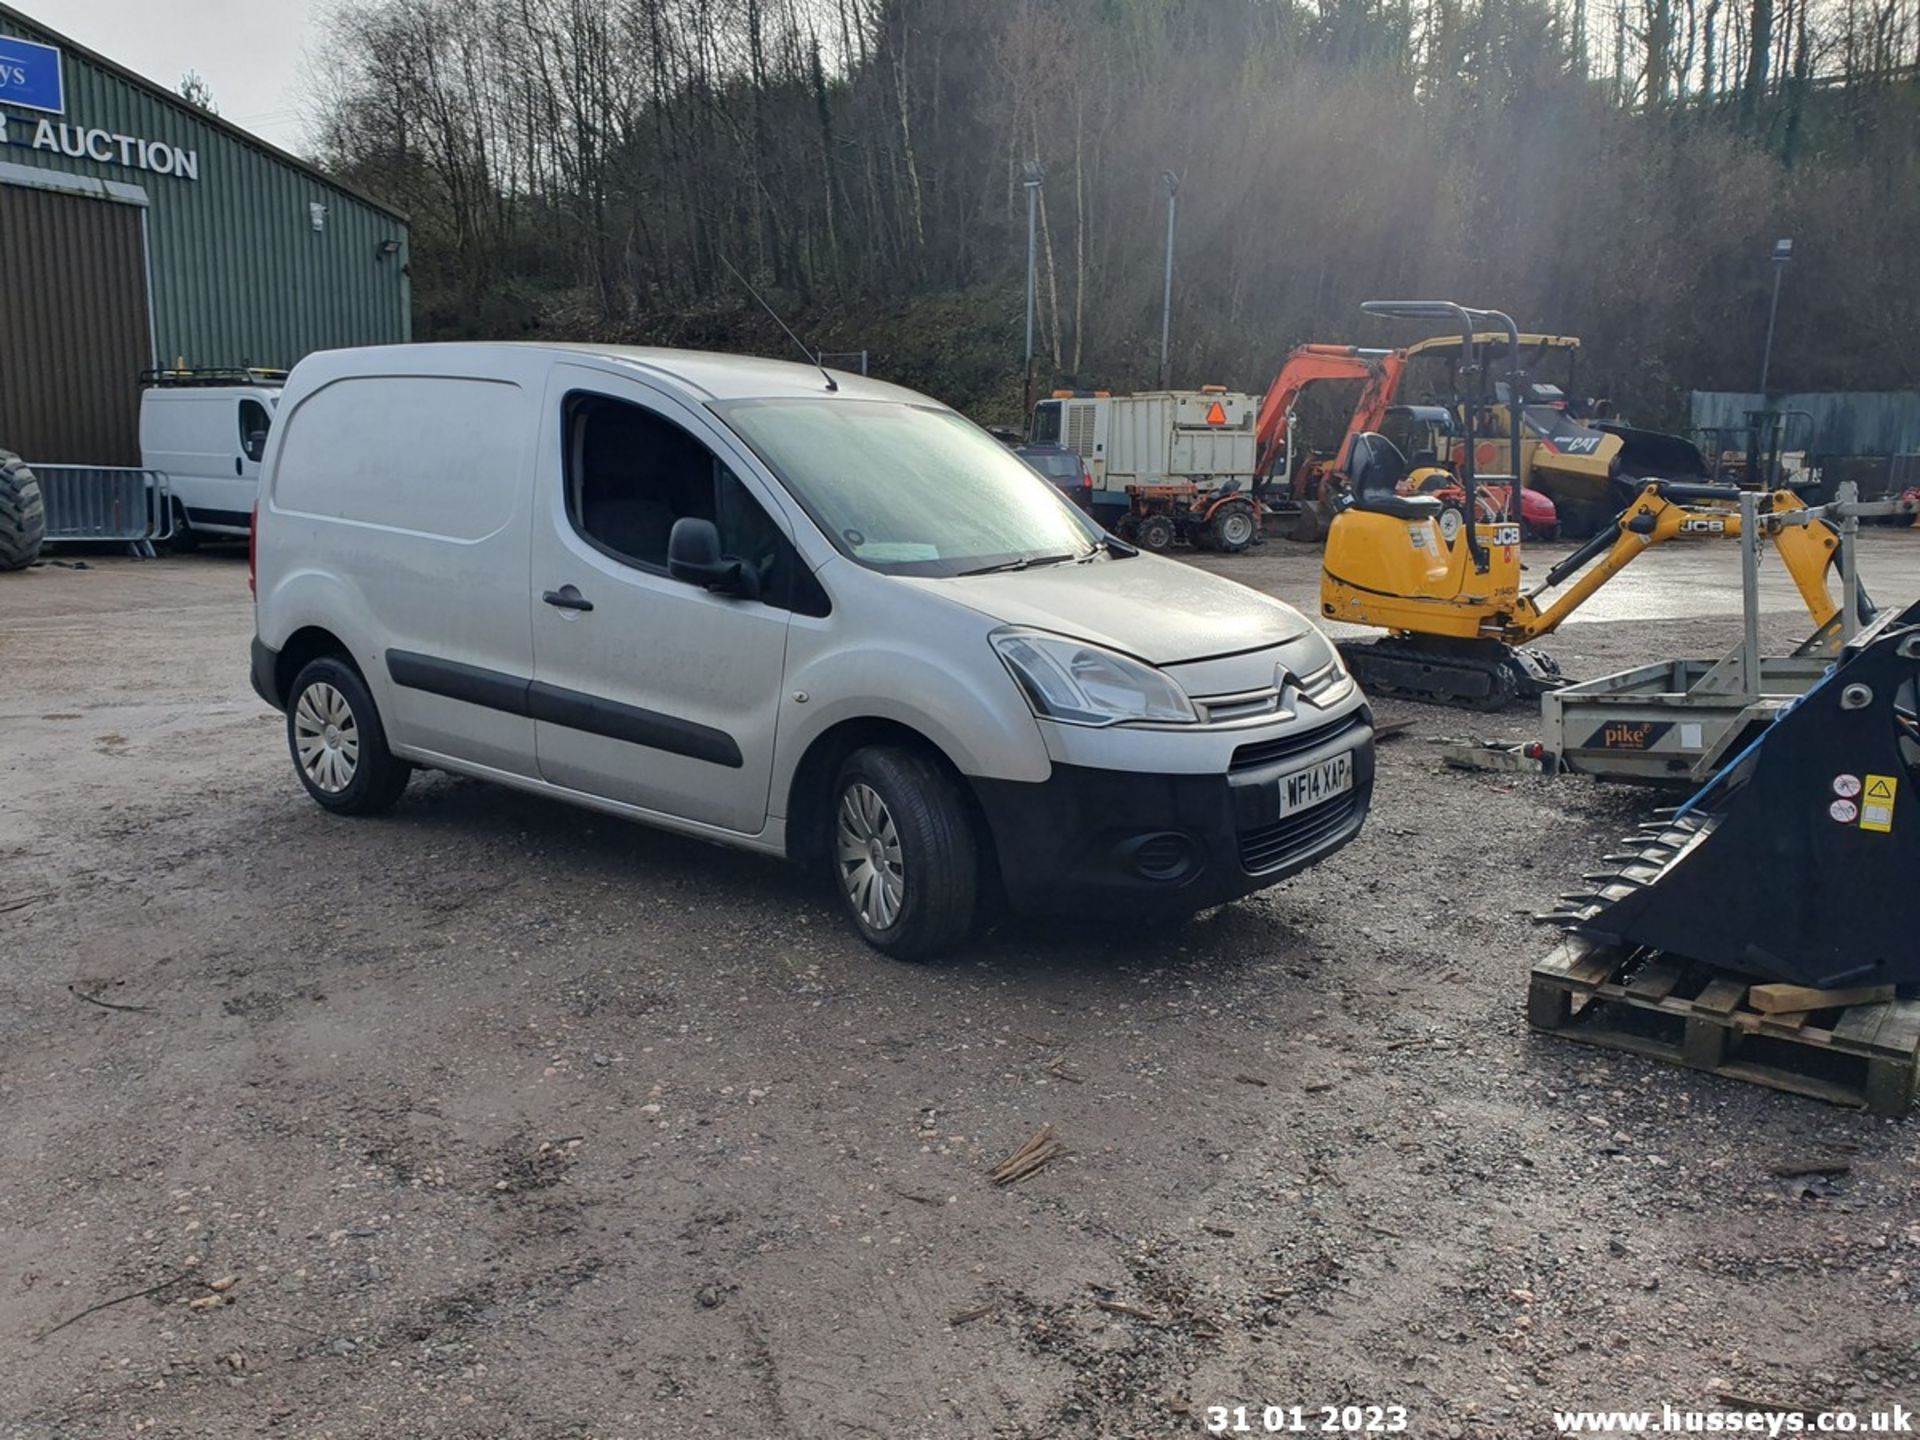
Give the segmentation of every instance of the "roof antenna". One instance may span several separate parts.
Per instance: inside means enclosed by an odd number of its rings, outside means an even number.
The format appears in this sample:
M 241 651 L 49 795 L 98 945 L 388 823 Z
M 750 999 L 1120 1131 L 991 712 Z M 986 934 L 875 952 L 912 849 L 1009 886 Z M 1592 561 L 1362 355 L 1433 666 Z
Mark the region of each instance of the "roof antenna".
M 820 370 L 829 392 L 837 392 L 839 387 L 831 374 L 815 355 L 723 253 L 716 252 L 723 263 L 748 293 L 774 320 L 799 349 L 808 362 Z

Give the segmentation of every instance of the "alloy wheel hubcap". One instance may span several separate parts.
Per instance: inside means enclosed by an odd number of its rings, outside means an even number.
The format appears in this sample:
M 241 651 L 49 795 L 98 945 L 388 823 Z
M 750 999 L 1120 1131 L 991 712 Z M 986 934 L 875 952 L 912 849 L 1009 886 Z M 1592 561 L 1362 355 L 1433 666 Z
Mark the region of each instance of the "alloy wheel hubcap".
M 860 919 L 875 930 L 887 930 L 899 917 L 904 897 L 904 871 L 898 831 L 886 803 L 870 785 L 857 781 L 842 792 L 836 826 L 836 854 L 843 889 Z
M 339 794 L 351 783 L 358 767 L 359 743 L 356 721 L 341 691 L 326 682 L 315 682 L 302 691 L 294 711 L 295 746 L 299 765 L 309 781 L 326 794 Z

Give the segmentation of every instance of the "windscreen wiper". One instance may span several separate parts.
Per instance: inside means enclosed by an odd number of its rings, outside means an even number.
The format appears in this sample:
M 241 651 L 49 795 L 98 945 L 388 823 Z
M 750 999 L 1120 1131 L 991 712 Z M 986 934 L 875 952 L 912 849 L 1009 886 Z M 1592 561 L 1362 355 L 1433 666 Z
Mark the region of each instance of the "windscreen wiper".
M 959 572 L 958 578 L 1024 570 L 1031 567 L 1072 562 L 1081 557 L 1069 553 L 1033 557 L 1023 556 L 999 563 Z

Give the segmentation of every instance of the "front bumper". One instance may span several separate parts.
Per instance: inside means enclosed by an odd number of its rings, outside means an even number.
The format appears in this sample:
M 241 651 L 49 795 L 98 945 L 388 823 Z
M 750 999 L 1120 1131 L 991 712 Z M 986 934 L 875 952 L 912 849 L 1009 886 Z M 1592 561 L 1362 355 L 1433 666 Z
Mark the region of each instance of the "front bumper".
M 1056 763 L 1047 781 L 971 780 L 992 836 L 1005 889 L 1015 909 L 1031 913 L 1098 915 L 1119 920 L 1189 914 L 1263 889 L 1325 858 L 1359 834 L 1370 806 L 1374 767 L 1371 711 L 1363 706 L 1332 724 L 1302 734 L 1288 744 L 1243 747 L 1227 774 L 1141 773 Z M 1280 818 L 1278 778 L 1344 752 L 1354 755 L 1351 790 L 1286 818 Z

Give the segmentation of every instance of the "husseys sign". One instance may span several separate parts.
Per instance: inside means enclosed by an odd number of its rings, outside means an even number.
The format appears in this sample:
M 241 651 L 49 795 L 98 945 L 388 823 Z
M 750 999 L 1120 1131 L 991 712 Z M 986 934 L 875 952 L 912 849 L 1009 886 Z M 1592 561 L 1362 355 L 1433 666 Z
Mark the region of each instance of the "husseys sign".
M 197 151 L 165 142 L 51 118 L 10 117 L 0 112 L 0 145 L 22 146 L 74 159 L 197 181 L 199 161 Z M 0 34 L 0 104 L 61 116 L 66 108 L 60 50 L 55 47 Z
M 55 47 L 0 34 L 0 103 L 53 114 L 64 114 L 65 102 L 60 51 Z

